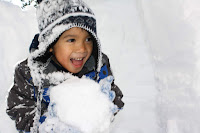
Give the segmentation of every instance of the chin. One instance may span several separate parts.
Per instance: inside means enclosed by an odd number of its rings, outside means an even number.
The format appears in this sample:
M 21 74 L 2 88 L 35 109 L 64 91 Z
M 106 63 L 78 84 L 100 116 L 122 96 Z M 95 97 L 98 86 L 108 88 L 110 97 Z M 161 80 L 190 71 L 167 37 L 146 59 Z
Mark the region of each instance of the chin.
M 80 73 L 79 72 L 83 69 L 81 68 L 77 70 L 71 70 L 70 72 L 74 74 Z

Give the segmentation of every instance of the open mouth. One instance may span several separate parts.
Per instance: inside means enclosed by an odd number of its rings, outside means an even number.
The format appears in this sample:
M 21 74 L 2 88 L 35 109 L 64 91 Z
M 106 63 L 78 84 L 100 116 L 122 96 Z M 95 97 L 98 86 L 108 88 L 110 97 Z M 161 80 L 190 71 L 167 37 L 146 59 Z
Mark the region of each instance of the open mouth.
M 82 67 L 83 63 L 83 61 L 85 57 L 81 58 L 72 58 L 70 59 L 72 63 L 74 66 L 74 67 L 78 68 Z

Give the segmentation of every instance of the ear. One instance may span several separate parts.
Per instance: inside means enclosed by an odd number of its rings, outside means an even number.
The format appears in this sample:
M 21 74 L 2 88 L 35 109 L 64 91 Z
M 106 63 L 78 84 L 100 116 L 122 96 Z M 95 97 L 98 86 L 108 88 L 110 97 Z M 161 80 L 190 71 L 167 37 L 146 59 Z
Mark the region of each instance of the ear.
M 53 48 L 51 48 L 50 47 L 49 52 L 53 52 Z

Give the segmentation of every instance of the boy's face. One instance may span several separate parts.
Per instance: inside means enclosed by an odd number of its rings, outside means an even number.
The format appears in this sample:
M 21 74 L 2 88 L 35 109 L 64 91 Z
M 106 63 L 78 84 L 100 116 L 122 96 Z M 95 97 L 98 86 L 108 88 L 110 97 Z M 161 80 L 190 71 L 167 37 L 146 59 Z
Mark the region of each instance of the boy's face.
M 77 73 L 81 71 L 84 65 L 89 58 L 92 52 L 93 48 L 93 43 L 92 38 L 87 31 L 84 30 L 80 28 L 75 27 L 66 31 L 62 34 L 57 42 L 54 46 L 54 47 L 50 49 L 50 52 L 53 52 L 54 55 L 56 59 L 55 59 L 57 63 L 58 63 L 61 65 L 70 72 L 75 73 Z

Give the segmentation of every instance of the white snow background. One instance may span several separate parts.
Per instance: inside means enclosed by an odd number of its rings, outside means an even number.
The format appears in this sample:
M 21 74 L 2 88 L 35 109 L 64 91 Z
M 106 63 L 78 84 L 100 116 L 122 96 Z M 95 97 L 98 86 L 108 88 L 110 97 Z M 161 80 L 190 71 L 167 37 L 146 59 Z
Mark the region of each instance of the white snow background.
M 123 92 L 125 105 L 124 109 L 117 115 L 113 124 L 111 133 L 200 133 L 200 107 L 199 103 L 200 89 L 200 78 L 199 74 L 200 70 L 200 49 L 199 45 L 200 41 L 200 10 L 200 0 L 106 0 L 85 0 L 96 13 L 98 33 L 102 44 L 103 51 L 109 56 L 111 65 L 115 78 L 115 82 Z M 30 8 L 22 12 L 19 7 L 7 2 L 0 1 L 0 57 L 1 61 L 0 70 L 1 70 L 0 79 L 1 90 L 0 97 L 0 133 L 16 133 L 14 122 L 9 119 L 5 112 L 6 104 L 6 95 L 13 82 L 13 77 L 14 67 L 17 62 L 26 58 L 28 54 L 28 48 L 37 30 L 37 25 L 34 8 Z

